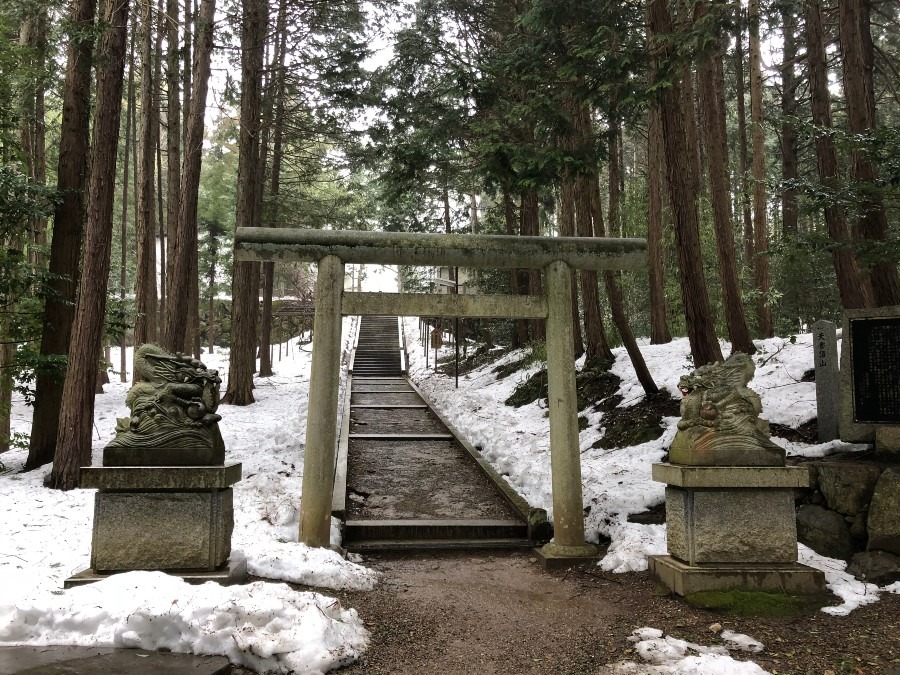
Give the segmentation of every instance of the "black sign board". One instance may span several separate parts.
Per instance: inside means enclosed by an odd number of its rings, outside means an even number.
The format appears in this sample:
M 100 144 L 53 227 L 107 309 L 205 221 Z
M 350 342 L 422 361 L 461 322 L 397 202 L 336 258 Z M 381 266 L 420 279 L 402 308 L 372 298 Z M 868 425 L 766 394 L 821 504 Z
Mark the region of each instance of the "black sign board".
M 894 318 L 868 318 L 850 319 L 849 326 L 851 331 L 854 420 L 860 423 L 880 423 L 893 424 L 900 423 L 900 317 Z

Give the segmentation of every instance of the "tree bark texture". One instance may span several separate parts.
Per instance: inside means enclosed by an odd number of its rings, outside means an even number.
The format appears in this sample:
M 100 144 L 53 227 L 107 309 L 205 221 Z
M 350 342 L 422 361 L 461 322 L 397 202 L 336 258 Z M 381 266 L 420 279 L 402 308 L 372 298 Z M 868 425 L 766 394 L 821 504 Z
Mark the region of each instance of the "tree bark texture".
M 522 194 L 520 220 L 520 236 L 536 236 L 540 235 L 538 191 L 536 187 L 528 187 Z M 528 295 L 542 295 L 541 269 L 530 269 L 527 271 Z M 543 320 L 538 319 L 529 321 L 530 333 L 530 338 L 535 341 L 543 341 L 545 334 L 545 326 Z
M 162 285 L 165 289 L 166 297 L 171 295 L 172 251 L 174 246 L 175 232 L 179 218 L 181 181 L 182 108 L 180 87 L 181 79 L 180 26 L 180 4 L 178 0 L 166 0 L 166 29 L 167 49 L 166 58 L 167 74 L 166 143 L 167 165 L 167 209 L 165 225 L 165 247 L 161 246 L 161 250 L 165 249 L 166 266 L 165 271 L 166 283 Z M 160 325 L 165 327 L 165 313 Z
M 156 322 L 157 316 L 155 254 L 155 168 L 155 117 L 157 112 L 153 103 L 154 76 L 153 57 L 153 37 L 152 2 L 146 1 L 142 4 L 141 19 L 140 121 L 138 151 L 137 202 L 138 221 L 136 236 L 137 259 L 135 292 L 136 314 L 134 333 L 135 347 L 156 340 Z M 134 370 L 134 378 L 139 376 Z
M 657 394 L 659 390 L 652 377 L 629 324 L 625 310 L 624 301 L 618 281 L 618 274 L 612 271 L 604 271 L 604 280 L 613 319 L 632 364 L 639 382 L 647 395 Z M 599 180 L 594 180 L 594 187 L 590 195 L 591 207 L 594 223 L 594 235 L 600 237 L 606 236 L 603 222 Z M 610 213 L 614 213 L 613 208 L 618 209 L 621 199 L 621 183 L 609 181 L 610 195 Z M 610 156 L 609 162 L 619 161 L 617 156 Z
M 818 177 L 826 187 L 837 187 L 841 181 L 837 151 L 832 137 L 829 132 L 832 127 L 831 103 L 828 87 L 828 71 L 821 5 L 817 0 L 809 0 L 805 5 L 807 58 L 810 84 L 810 103 L 813 123 L 818 129 L 815 136 L 815 143 Z M 851 244 L 852 240 L 843 206 L 839 203 L 831 201 L 823 210 L 830 238 L 837 244 L 832 251 L 832 258 L 835 270 L 838 289 L 843 307 L 849 309 L 871 307 L 873 302 L 871 285 L 869 279 L 861 277 L 859 266 Z
M 725 107 L 724 77 L 720 77 L 722 57 L 721 45 L 717 43 L 701 59 L 698 69 L 704 134 L 708 160 L 708 176 L 716 239 L 719 278 L 722 288 L 726 325 L 733 350 L 753 355 L 756 351 L 746 321 L 737 269 L 730 199 L 731 191 L 728 178 L 728 163 Z M 698 5 L 698 17 L 706 17 L 710 11 L 708 3 L 704 1 Z
M 22 106 L 20 124 L 20 144 L 28 175 L 36 184 L 46 184 L 46 143 L 45 104 L 47 43 L 47 10 L 39 4 L 26 8 L 26 14 L 20 27 L 19 44 L 24 48 L 23 65 L 29 74 L 22 93 Z M 29 222 L 28 258 L 32 265 L 40 265 L 42 261 L 41 247 L 47 243 L 47 219 L 42 216 L 36 216 Z
M 509 236 L 515 236 L 518 228 L 513 201 L 509 185 L 503 185 L 503 195 L 504 217 L 506 228 L 506 234 Z M 520 319 L 515 321 L 515 328 L 513 336 L 513 347 L 518 348 L 524 346 L 528 341 L 528 320 Z M 519 270 L 515 269 L 509 269 L 509 278 L 510 294 L 515 295 L 520 293 L 518 281 Z
M 661 112 L 658 105 L 652 104 L 648 110 L 648 182 L 649 202 L 648 225 L 648 251 L 650 336 L 651 344 L 664 344 L 670 342 L 672 338 L 668 328 L 665 289 L 664 257 L 665 249 L 663 244 L 664 218 L 663 183 L 665 175 L 665 155 L 663 146 Z
M 855 135 L 867 135 L 876 129 L 873 71 L 874 59 L 870 20 L 871 7 L 869 0 L 838 0 L 839 28 L 845 99 L 849 132 Z M 882 196 L 876 185 L 878 172 L 866 149 L 856 148 L 850 152 L 850 179 L 868 189 L 860 190 L 862 215 L 855 226 L 855 238 L 861 242 L 873 241 L 878 242 L 887 240 L 888 222 Z M 897 272 L 896 260 L 884 260 L 882 255 L 871 267 L 870 275 L 875 306 L 887 306 L 900 304 L 900 277 Z
M 72 4 L 69 20 L 71 26 L 68 50 L 60 136 L 57 175 L 58 201 L 55 208 L 53 234 L 50 251 L 49 270 L 51 277 L 48 282 L 50 290 L 45 301 L 41 347 L 41 356 L 68 354 L 73 317 L 84 223 L 84 195 L 88 180 L 88 166 L 90 127 L 91 68 L 93 56 L 93 29 L 97 0 L 77 0 Z M 37 375 L 31 438 L 25 469 L 30 470 L 53 461 L 57 443 L 60 407 L 64 382 L 47 372 L 38 371 Z
M 754 270 L 754 280 L 758 296 L 756 306 L 758 330 L 763 338 L 771 337 L 774 333 L 771 310 L 767 303 L 767 296 L 770 288 L 769 271 L 767 218 L 766 209 L 766 177 L 763 117 L 763 90 L 760 44 L 760 0 L 750 0 L 748 12 L 750 33 L 749 48 L 751 118 L 751 136 L 753 151 L 752 166 L 753 188 L 753 222 L 755 255 Z
M 241 36 L 242 54 L 242 75 L 236 218 L 236 227 L 259 226 L 260 215 L 255 207 L 258 203 L 256 192 L 258 188 L 261 86 L 266 24 L 266 9 L 264 0 L 242 0 L 243 15 Z M 228 387 L 222 402 L 238 405 L 253 404 L 253 374 L 256 363 L 256 316 L 259 286 L 259 263 L 236 261 L 233 266 L 232 303 L 232 346 L 230 354 Z
M 186 352 L 191 345 L 187 344 L 188 326 L 196 324 L 197 319 L 188 317 L 191 305 L 191 285 L 199 282 L 196 272 L 197 248 L 197 214 L 207 92 L 210 73 L 215 7 L 215 0 L 202 0 L 196 20 L 197 26 L 197 37 L 194 54 L 191 101 L 190 110 L 186 127 L 178 219 L 172 253 L 172 272 L 170 281 L 169 306 L 165 324 L 163 344 L 169 351 Z M 243 108 L 246 91 L 241 98 Z M 242 141 L 243 137 L 243 118 L 242 114 Z
M 134 150 L 135 95 L 134 78 L 135 52 L 135 31 L 131 30 L 128 66 L 128 81 L 126 99 L 127 104 L 124 146 L 123 186 L 121 203 L 119 293 L 120 304 L 124 307 L 128 289 L 127 283 L 128 243 L 128 232 L 129 180 L 130 158 Z M 127 382 L 127 340 L 124 330 L 119 341 L 120 356 L 119 369 L 121 382 Z
M 794 73 L 794 63 L 797 57 L 795 8 L 786 3 L 781 6 L 783 46 L 783 60 L 781 68 L 782 89 L 781 104 L 782 119 L 781 124 L 782 180 L 786 183 L 781 189 L 782 235 L 786 240 L 796 238 L 798 231 L 798 213 L 797 190 L 789 184 L 798 178 L 798 163 L 797 134 L 793 118 L 796 113 L 797 104 L 796 93 L 798 83 Z
M 560 236 L 567 237 L 575 236 L 575 227 L 574 204 L 575 195 L 574 178 L 570 171 L 564 170 L 561 183 L 558 211 L 558 226 Z M 575 355 L 577 359 L 584 354 L 585 350 L 580 321 L 580 315 L 578 303 L 578 285 L 575 270 L 571 274 L 572 295 L 573 339 Z
M 106 289 L 110 267 L 113 206 L 128 16 L 128 0 L 106 0 L 101 24 L 106 27 L 99 44 L 96 95 L 96 116 L 93 127 L 90 161 L 91 171 L 87 201 L 83 269 L 80 280 L 60 416 L 59 440 L 50 485 L 58 489 L 70 489 L 78 486 L 81 466 L 90 464 L 95 384 L 97 378 L 106 303 Z
M 703 269 L 697 208 L 697 195 L 694 190 L 690 167 L 685 165 L 692 161 L 692 154 L 687 145 L 680 83 L 676 79 L 662 93 L 662 115 L 668 186 L 674 221 L 676 245 L 679 263 L 679 279 L 685 312 L 686 326 L 695 368 L 722 359 L 721 351 L 715 332 Z M 671 17 L 665 0 L 650 0 L 650 32 L 661 41 L 656 45 L 663 57 L 668 55 L 672 30 Z
M 744 50 L 744 12 L 738 2 L 736 12 L 738 16 L 736 23 L 735 72 L 737 107 L 740 189 L 740 207 L 742 216 L 743 234 L 743 264 L 752 271 L 755 266 L 755 260 L 753 226 L 748 179 L 749 163 L 746 105 L 745 100 Z

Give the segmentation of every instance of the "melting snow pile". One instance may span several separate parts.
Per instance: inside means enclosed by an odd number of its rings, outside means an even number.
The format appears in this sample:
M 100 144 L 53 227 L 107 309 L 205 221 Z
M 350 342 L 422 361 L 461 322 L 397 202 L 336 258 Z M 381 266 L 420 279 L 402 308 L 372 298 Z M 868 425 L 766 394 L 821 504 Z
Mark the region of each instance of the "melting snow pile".
M 665 635 L 658 629 L 644 627 L 634 631 L 628 639 L 634 643 L 634 650 L 645 663 L 639 664 L 628 660 L 608 666 L 609 671 L 616 674 L 653 675 L 763 675 L 767 672 L 754 663 L 737 661 L 730 656 L 727 647 L 707 647 Z M 763 650 L 763 645 L 749 636 L 724 630 L 720 635 L 729 648 L 755 653 Z
M 86 646 L 103 645 L 148 649 L 167 649 L 174 652 L 226 656 L 233 662 L 261 671 L 319 673 L 344 665 L 358 657 L 365 648 L 368 635 L 354 609 L 344 610 L 337 600 L 315 593 L 292 591 L 287 585 L 256 582 L 243 586 L 224 587 L 212 582 L 196 586 L 160 572 L 129 572 L 93 584 L 18 604 L 0 604 L 0 644 L 54 645 L 67 644 Z

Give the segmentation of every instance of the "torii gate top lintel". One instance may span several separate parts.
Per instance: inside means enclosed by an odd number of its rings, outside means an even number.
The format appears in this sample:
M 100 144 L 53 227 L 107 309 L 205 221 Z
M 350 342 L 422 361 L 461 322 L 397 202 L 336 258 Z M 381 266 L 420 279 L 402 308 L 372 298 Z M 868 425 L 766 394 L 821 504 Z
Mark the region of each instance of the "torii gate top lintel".
M 346 263 L 452 266 L 494 268 L 542 268 L 554 261 L 562 261 L 573 269 L 610 270 L 638 269 L 646 266 L 647 240 L 632 238 L 548 237 L 469 234 L 446 234 L 274 228 L 236 228 L 235 239 L 235 260 L 293 261 L 316 262 L 331 254 Z
M 572 269 L 604 270 L 633 269 L 646 265 L 646 241 L 641 239 L 528 237 L 492 235 L 426 234 L 268 228 L 237 228 L 235 235 L 235 260 L 301 261 L 318 263 L 314 338 L 301 507 L 300 541 L 312 546 L 329 546 L 335 467 L 336 426 L 341 352 L 341 314 L 382 313 L 419 313 L 427 315 L 538 318 L 546 318 L 547 359 L 554 539 L 541 550 L 548 557 L 576 558 L 593 555 L 597 548 L 585 543 L 575 380 L 572 301 Z M 344 263 L 462 266 L 496 268 L 544 268 L 544 294 L 540 296 L 472 296 L 348 293 L 344 289 Z

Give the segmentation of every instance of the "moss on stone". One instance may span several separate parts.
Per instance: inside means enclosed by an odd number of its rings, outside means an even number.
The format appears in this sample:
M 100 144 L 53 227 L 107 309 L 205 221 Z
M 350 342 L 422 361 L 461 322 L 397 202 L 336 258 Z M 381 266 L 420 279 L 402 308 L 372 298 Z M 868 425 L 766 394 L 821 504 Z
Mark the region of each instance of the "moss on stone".
M 820 596 L 794 596 L 783 593 L 755 591 L 729 590 L 731 591 L 704 591 L 685 596 L 685 600 L 693 607 L 724 612 L 731 615 L 748 616 L 791 616 L 804 613 L 820 606 L 823 600 Z

